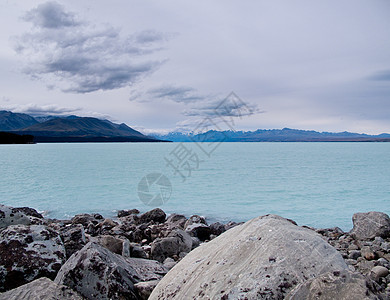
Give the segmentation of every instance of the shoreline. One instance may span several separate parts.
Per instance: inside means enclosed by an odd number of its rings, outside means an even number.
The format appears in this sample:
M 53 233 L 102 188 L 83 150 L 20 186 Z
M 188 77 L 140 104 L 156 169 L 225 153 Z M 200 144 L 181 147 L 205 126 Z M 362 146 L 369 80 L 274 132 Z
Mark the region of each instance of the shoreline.
M 94 299 L 86 296 L 85 284 L 90 285 L 79 278 L 88 278 L 85 268 L 86 262 L 80 264 L 80 272 L 77 276 L 69 270 L 68 265 L 72 265 L 72 270 L 78 266 L 75 260 L 87 259 L 98 278 L 102 277 L 101 270 L 95 270 L 90 258 L 96 255 L 103 260 L 104 269 L 113 268 L 111 260 L 116 261 L 121 264 L 128 264 L 132 271 L 138 273 L 132 285 L 125 290 L 135 299 L 147 299 L 158 284 L 158 293 L 164 290 L 159 283 L 177 265 L 187 268 L 186 262 L 200 249 L 205 249 L 213 244 L 222 243 L 232 231 L 238 232 L 254 220 L 246 222 L 208 223 L 204 217 L 196 215 L 188 217 L 176 214 L 167 215 L 162 209 L 154 209 L 141 214 L 137 209 L 117 211 L 116 218 L 105 218 L 99 214 L 78 214 L 67 220 L 61 220 L 45 218 L 33 208 L 24 207 L 18 208 L 0 205 L 0 276 L 0 292 L 11 293 L 23 288 L 27 284 L 42 284 L 38 278 L 48 277 L 51 284 L 61 284 L 72 293 L 80 294 L 86 298 Z M 372 212 L 353 215 L 354 228 L 347 233 L 337 227 L 320 229 L 307 226 L 299 226 L 292 220 L 273 215 L 267 215 L 258 218 L 280 222 L 280 226 L 289 225 L 288 230 L 298 230 L 315 237 L 318 245 L 320 240 L 335 252 L 346 267 L 344 272 L 351 272 L 372 283 L 374 287 L 370 292 L 390 297 L 390 218 L 384 213 Z M 93 293 L 101 294 L 117 300 L 116 296 L 106 294 L 109 284 L 102 279 L 96 279 L 98 283 Z M 292 292 L 293 284 L 279 293 L 284 296 Z M 383 225 L 375 231 L 370 219 Z M 273 237 L 266 245 L 272 244 L 277 238 Z M 241 232 L 236 238 L 245 238 Z M 122 289 L 117 286 L 113 292 Z M 233 256 L 228 258 L 238 262 Z M 12 266 L 11 262 L 16 262 L 17 266 Z M 270 263 L 275 259 L 270 256 Z

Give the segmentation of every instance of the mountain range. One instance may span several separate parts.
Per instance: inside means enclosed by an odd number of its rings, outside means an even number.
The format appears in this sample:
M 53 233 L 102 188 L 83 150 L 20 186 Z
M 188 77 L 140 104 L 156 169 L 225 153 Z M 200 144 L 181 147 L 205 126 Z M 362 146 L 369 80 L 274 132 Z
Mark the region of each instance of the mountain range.
M 0 131 L 21 135 L 33 135 L 35 142 L 157 142 L 162 141 L 156 138 L 146 136 L 123 123 L 117 124 L 110 121 L 89 117 L 67 116 L 68 117 L 48 116 L 39 118 L 35 118 L 26 114 L 14 113 L 7 111 L 0 111 Z
M 321 132 L 285 128 L 281 129 L 272 129 L 268 130 L 264 129 L 259 129 L 255 131 L 218 131 L 212 130 L 202 133 L 197 134 L 191 133 L 187 134 L 178 132 L 174 132 L 163 135 L 153 135 L 157 138 L 175 142 L 227 142 L 317 142 L 356 141 L 375 141 L 390 142 L 390 134 L 385 133 L 378 135 L 371 135 L 347 132 L 331 133 L 333 132 Z
M 34 117 L 26 114 L 18 113 L 13 113 L 9 111 L 0 111 L 0 131 L 26 136 L 34 136 L 34 142 L 159 142 L 163 141 L 184 142 L 299 142 L 319 142 L 324 141 L 328 142 L 353 141 L 380 142 L 390 142 L 390 134 L 385 133 L 377 135 L 371 135 L 347 132 L 321 132 L 286 128 L 280 129 L 260 129 L 253 131 L 218 131 L 212 130 L 201 133 L 192 133 L 172 132 L 168 134 L 161 135 L 147 136 L 135 130 L 123 123 L 117 124 L 107 120 L 90 117 L 68 116 L 64 117 L 54 116 L 50 116 Z M 2 135 L 8 137 L 11 135 Z M 11 140 L 15 140 L 14 136 Z

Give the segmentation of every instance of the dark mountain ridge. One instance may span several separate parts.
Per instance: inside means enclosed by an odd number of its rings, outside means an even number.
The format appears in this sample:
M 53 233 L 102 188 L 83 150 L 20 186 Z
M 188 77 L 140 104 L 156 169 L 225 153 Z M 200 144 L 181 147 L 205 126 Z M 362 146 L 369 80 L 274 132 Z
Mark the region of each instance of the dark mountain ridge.
M 30 135 L 34 136 L 34 142 L 158 142 L 162 140 L 146 136 L 123 123 L 117 124 L 107 120 L 102 120 L 91 117 L 82 117 L 74 116 L 60 117 L 50 116 L 39 118 L 44 122 L 39 122 L 34 118 L 25 114 L 15 114 L 11 112 L 2 111 L 0 117 L 0 131 L 10 132 L 15 134 Z
M 35 124 L 39 122 L 34 118 L 29 115 L 21 113 L 15 113 L 8 111 L 3 111 L 0 111 L 0 131 L 8 131 L 21 129 Z

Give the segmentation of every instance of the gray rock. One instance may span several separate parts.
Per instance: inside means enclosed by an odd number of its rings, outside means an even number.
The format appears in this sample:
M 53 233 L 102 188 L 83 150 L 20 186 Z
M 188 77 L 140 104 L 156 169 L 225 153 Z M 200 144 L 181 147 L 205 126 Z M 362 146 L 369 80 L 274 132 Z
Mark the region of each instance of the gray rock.
M 11 225 L 34 225 L 43 224 L 44 222 L 42 215 L 35 210 L 31 208 L 26 207 L 14 208 L 9 206 L 1 205 L 0 203 L 0 228 L 5 228 Z
M 177 263 L 177 262 L 172 258 L 169 257 L 165 259 L 163 263 L 164 266 L 169 270 L 173 268 Z
M 353 228 L 350 233 L 354 238 L 359 240 L 372 239 L 376 237 L 380 237 L 385 238 L 390 237 L 390 219 L 388 215 L 384 213 L 380 212 L 369 212 L 367 213 L 355 213 L 352 218 L 353 222 Z
M 313 231 L 294 225 L 286 219 L 273 215 L 268 215 L 251 220 L 242 225 L 231 229 L 208 243 L 203 244 L 192 251 L 177 264 L 160 282 L 151 294 L 150 299 L 262 299 L 281 299 L 296 285 L 326 272 L 346 270 L 348 267 L 338 252 Z
M 0 290 L 2 291 L 11 289 L 32 281 L 40 277 L 44 277 L 54 278 L 61 266 L 65 261 L 65 249 L 62 241 L 58 233 L 43 225 L 12 225 L 0 231 Z
M 358 250 L 354 250 L 350 251 L 350 252 L 348 256 L 349 259 L 351 259 L 355 260 L 361 256 L 361 252 Z
M 159 282 L 159 280 L 154 280 L 150 281 L 137 283 L 134 285 L 137 292 L 141 300 L 147 300 L 155 287 L 156 287 Z
M 90 242 L 79 251 L 73 255 L 61 268 L 55 279 L 56 283 L 63 284 L 77 291 L 83 296 L 88 299 L 138 299 L 138 295 L 135 289 L 134 284 L 145 281 L 159 280 L 167 271 L 161 264 L 155 261 L 135 258 L 125 258 L 112 252 L 98 244 Z
M 348 271 L 344 271 L 340 272 L 331 272 L 324 274 L 300 284 L 285 297 L 289 300 L 315 299 L 322 300 L 345 299 L 363 300 L 372 299 L 379 299 L 374 288 L 372 283 L 364 278 L 361 274 Z
M 193 224 L 199 224 L 199 223 L 207 225 L 207 223 L 204 217 L 197 215 L 193 215 L 187 220 L 184 226 L 184 229 L 187 229 L 187 227 Z
M 178 255 L 182 252 L 187 252 L 191 251 L 193 242 L 191 237 L 184 230 L 176 229 L 170 233 L 167 238 L 157 239 L 152 243 L 151 248 L 151 258 L 156 260 L 162 262 L 168 257 L 173 257 L 174 255 Z
M 371 278 L 377 281 L 380 278 L 385 277 L 389 274 L 389 270 L 386 268 L 382 266 L 376 266 L 371 269 L 370 276 Z
M 78 294 L 74 291 L 63 285 L 58 285 L 48 278 L 42 277 L 31 282 L 9 291 L 4 293 L 0 294 L 0 300 L 21 300 L 19 299 L 28 300 L 82 300 L 83 298 Z

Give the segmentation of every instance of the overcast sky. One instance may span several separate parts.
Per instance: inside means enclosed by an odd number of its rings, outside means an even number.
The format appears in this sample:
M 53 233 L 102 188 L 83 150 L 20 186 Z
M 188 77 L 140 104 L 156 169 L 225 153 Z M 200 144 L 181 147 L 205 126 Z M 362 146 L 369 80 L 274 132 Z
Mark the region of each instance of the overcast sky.
M 238 130 L 254 130 L 258 128 L 283 128 L 312 129 L 322 131 L 349 131 L 371 133 L 390 132 L 390 0 L 331 0 L 323 1 L 303 0 L 193 1 L 171 0 L 142 1 L 122 0 L 12 1 L 0 0 L 0 108 L 35 115 L 71 114 L 109 118 L 113 121 L 122 122 L 145 132 L 195 129 L 198 122 L 207 117 L 219 124 L 221 111 L 215 109 L 224 98 L 233 92 L 242 100 L 251 113 L 241 115 L 242 110 L 232 108 L 225 113 L 234 119 L 234 128 Z

